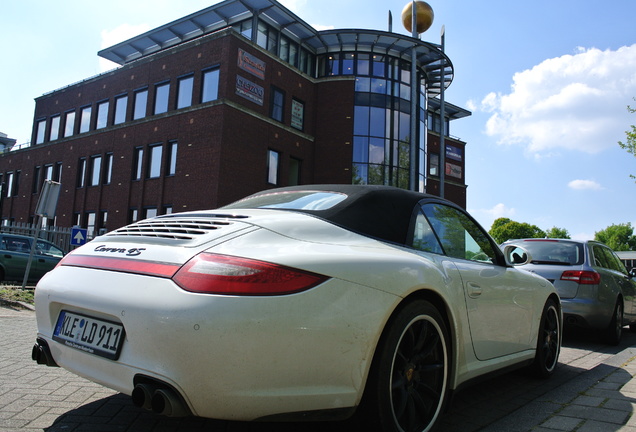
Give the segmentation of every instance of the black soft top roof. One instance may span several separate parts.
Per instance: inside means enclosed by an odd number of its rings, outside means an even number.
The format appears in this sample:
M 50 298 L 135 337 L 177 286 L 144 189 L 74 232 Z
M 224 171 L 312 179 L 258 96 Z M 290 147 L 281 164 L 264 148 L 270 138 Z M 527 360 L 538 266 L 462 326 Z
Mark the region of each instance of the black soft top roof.
M 430 195 L 388 186 L 362 185 L 305 185 L 271 189 L 254 194 L 247 198 L 265 195 L 289 192 L 314 191 L 343 193 L 347 196 L 343 201 L 326 210 L 316 210 L 280 209 L 284 211 L 293 211 L 311 214 L 352 231 L 380 239 L 400 244 L 405 244 L 413 212 L 417 204 L 425 198 L 438 198 Z

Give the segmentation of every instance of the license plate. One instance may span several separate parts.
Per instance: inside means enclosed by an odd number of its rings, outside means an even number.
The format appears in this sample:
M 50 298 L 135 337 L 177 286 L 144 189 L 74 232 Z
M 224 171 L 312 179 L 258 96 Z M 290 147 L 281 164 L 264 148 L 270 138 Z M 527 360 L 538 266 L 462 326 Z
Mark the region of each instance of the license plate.
M 70 347 L 92 354 L 114 360 L 118 359 L 124 339 L 124 328 L 122 324 L 67 311 L 61 311 L 54 330 L 53 339 Z

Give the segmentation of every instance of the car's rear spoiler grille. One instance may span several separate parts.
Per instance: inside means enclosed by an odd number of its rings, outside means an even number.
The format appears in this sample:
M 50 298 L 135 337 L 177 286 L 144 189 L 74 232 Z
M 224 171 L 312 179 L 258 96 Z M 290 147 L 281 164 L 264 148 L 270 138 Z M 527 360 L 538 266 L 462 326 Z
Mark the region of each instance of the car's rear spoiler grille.
M 124 236 L 147 237 L 186 240 L 190 240 L 198 236 L 204 235 L 221 228 L 232 224 L 232 222 L 227 220 L 203 219 L 177 218 L 155 218 L 141 221 L 118 229 L 107 234 L 107 236 Z

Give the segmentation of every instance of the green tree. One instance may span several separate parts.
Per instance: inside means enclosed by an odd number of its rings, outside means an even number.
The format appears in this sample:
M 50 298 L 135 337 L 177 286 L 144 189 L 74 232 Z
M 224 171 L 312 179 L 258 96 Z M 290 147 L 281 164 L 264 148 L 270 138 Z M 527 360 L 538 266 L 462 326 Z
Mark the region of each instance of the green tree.
M 623 223 L 625 224 L 612 225 L 603 230 L 596 232 L 594 239 L 605 244 L 616 251 L 623 251 L 636 250 L 636 236 L 633 235 L 633 228 L 630 223 Z
M 571 238 L 569 232 L 564 228 L 552 227 L 550 230 L 546 231 L 546 235 L 548 238 L 563 239 L 569 239 Z
M 526 223 L 522 223 L 511 220 L 507 218 L 500 218 L 495 220 L 489 232 L 490 235 L 494 238 L 496 242 L 500 244 L 510 239 L 529 238 L 542 238 L 546 236 L 546 233 L 537 226 Z
M 631 131 L 626 131 L 626 139 L 625 143 L 619 141 L 619 146 L 634 156 L 636 156 L 636 126 L 631 124 Z M 630 113 L 636 113 L 636 109 L 629 106 L 627 108 Z M 636 176 L 630 175 L 631 178 L 636 179 Z M 636 100 L 636 98 L 633 99 Z

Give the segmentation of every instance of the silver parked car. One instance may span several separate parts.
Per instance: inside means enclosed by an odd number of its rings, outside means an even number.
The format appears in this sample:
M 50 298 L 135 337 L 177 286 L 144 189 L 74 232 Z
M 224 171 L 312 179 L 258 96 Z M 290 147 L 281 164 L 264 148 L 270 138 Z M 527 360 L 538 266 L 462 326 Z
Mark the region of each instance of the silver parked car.
M 542 276 L 554 284 L 561 298 L 565 325 L 602 330 L 603 340 L 610 344 L 619 344 L 623 326 L 629 324 L 632 330 L 636 330 L 636 305 L 633 300 L 636 293 L 636 272 L 629 273 L 613 250 L 601 243 L 593 241 L 582 241 L 559 239 L 519 239 L 506 241 L 500 247 L 506 251 L 506 246 L 519 246 L 531 256 L 524 256 L 521 251 L 515 256 L 514 248 L 508 248 L 512 261 L 526 258 L 527 262 L 519 267 Z

